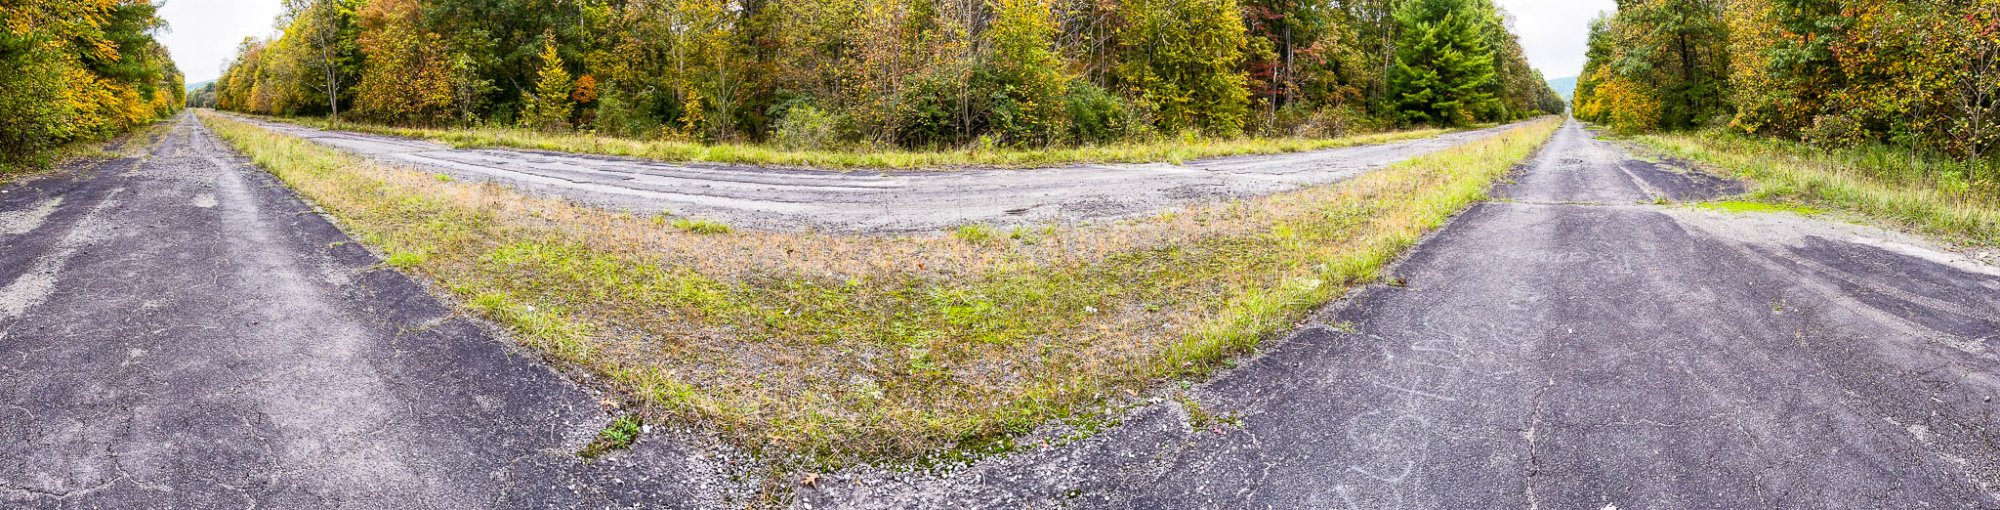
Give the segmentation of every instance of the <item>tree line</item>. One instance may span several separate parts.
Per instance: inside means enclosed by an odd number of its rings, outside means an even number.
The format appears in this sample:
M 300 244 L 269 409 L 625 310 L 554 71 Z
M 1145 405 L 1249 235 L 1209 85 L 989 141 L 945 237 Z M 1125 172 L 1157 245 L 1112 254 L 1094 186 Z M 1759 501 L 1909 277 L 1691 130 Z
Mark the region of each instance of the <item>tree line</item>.
M 1618 12 L 1592 22 L 1587 65 L 1575 92 L 1575 115 L 1627 131 L 1721 127 L 1833 146 L 1880 143 L 1945 154 L 1983 165 L 2000 134 L 1997 95 L 2000 90 L 2000 0 L 1620 0 Z
M 245 39 L 223 77 L 192 101 L 225 109 L 277 115 L 325 115 L 404 125 L 507 125 L 552 131 L 587 130 L 623 136 L 719 141 L 759 141 L 799 148 L 894 146 L 922 148 L 984 143 L 1012 146 L 1077 145 L 1160 136 L 1324 136 L 1396 123 L 1460 125 L 1560 112 L 1566 106 L 1527 63 L 1501 9 L 1484 0 L 290 0 L 274 39 Z
M 164 24 L 156 15 L 156 7 L 144 0 L 0 0 L 0 168 L 30 164 L 51 148 L 70 142 L 103 139 L 176 112 L 183 103 L 184 90 L 180 73 L 152 34 Z

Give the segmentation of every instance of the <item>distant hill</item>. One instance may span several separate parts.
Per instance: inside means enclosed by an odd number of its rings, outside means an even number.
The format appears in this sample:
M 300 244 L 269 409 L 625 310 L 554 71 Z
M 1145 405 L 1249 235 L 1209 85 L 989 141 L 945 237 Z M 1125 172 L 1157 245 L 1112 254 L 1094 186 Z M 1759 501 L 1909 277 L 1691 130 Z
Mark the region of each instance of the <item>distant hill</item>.
M 1549 80 L 1548 83 L 1565 101 L 1573 101 L 1577 81 L 1577 77 L 1574 76 L 1570 77 L 1558 78 Z
M 186 91 L 188 92 L 192 92 L 200 88 L 213 82 L 213 80 L 209 80 L 196 83 L 189 83 L 185 85 Z

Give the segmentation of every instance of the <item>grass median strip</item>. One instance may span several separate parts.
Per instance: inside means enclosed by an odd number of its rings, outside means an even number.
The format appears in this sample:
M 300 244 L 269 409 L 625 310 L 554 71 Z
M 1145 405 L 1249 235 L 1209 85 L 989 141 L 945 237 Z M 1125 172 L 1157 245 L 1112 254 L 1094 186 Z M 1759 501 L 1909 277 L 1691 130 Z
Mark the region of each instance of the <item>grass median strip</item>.
M 1227 139 L 1175 138 L 1074 147 L 1018 149 L 1000 147 L 926 151 L 898 149 L 852 150 L 789 150 L 767 145 L 736 143 L 713 144 L 668 140 L 643 140 L 578 133 L 559 134 L 512 128 L 476 128 L 442 129 L 399 127 L 347 122 L 337 124 L 318 118 L 269 118 L 320 129 L 341 130 L 431 140 L 463 148 L 514 148 L 631 157 L 671 162 L 701 162 L 839 169 L 897 169 L 901 170 L 972 167 L 1031 167 L 1087 163 L 1139 163 L 1165 161 L 1177 163 L 1195 159 L 1242 155 L 1286 153 L 1375 144 L 1432 137 L 1452 131 L 1441 129 L 1422 129 L 1361 134 L 1332 138 L 1265 138 L 1247 137 Z
M 352 236 L 391 255 L 400 267 L 433 279 L 480 313 L 515 330 L 521 342 L 607 378 L 641 403 L 648 423 L 682 422 L 705 426 L 744 446 L 813 463 L 905 459 L 1014 434 L 1086 410 L 1118 394 L 1135 394 L 1156 380 L 1204 376 L 1353 287 L 1375 279 L 1380 268 L 1458 211 L 1483 198 L 1495 180 L 1539 146 L 1561 122 L 1551 118 L 1338 184 L 1105 224 L 900 237 L 702 229 L 521 195 L 496 185 L 440 181 L 423 172 L 383 166 L 238 121 L 206 114 L 203 119 L 234 146 L 332 214 Z
M 1757 182 L 1753 197 L 1845 211 L 1878 218 L 1961 244 L 2000 246 L 2000 182 L 1980 182 L 1962 177 L 1964 168 L 1955 163 L 1913 155 L 1908 150 L 1883 147 L 1840 149 L 1826 149 L 1793 142 L 1713 132 L 1639 135 L 1633 141 L 1669 155 L 1701 163 L 1724 174 Z

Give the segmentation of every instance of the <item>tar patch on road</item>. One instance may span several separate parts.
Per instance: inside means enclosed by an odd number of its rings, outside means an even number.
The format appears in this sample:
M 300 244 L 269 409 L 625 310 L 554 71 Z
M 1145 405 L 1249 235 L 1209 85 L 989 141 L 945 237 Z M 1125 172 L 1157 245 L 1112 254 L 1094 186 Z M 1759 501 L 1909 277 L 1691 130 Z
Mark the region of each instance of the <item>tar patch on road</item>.
M 1626 160 L 1620 164 L 1634 177 L 1644 182 L 1647 188 L 1667 199 L 1678 202 L 1705 201 L 1740 194 L 1746 191 L 1746 186 L 1740 181 L 1719 177 L 1702 171 L 1692 164 L 1684 161 L 1672 161 L 1660 163 L 1638 160 Z

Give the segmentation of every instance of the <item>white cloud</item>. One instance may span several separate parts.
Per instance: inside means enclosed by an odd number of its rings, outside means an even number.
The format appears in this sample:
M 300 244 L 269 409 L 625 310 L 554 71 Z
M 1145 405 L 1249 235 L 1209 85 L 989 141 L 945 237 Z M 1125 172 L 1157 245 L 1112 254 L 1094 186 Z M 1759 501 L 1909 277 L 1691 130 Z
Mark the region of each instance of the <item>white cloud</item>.
M 247 36 L 266 37 L 275 33 L 274 23 L 282 8 L 281 0 L 167 0 L 158 13 L 170 26 L 156 37 L 169 51 L 189 84 L 218 78 L 241 40 Z
M 1616 11 L 1615 0 L 1495 0 L 1497 4 L 1511 14 L 1514 29 L 1531 64 L 1549 79 L 1579 75 L 1584 64 L 1589 21 L 1601 12 Z

